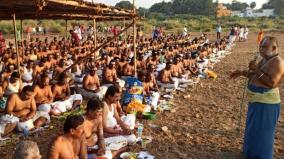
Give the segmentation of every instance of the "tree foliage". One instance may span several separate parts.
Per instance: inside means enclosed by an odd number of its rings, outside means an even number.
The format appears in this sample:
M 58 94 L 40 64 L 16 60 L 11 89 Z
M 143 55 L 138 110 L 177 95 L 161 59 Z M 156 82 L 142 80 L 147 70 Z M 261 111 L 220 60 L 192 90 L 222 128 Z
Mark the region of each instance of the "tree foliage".
M 163 13 L 167 15 L 176 14 L 182 14 L 201 15 L 212 15 L 214 12 L 213 4 L 213 0 L 173 0 L 170 2 L 163 2 L 154 4 L 149 10 L 151 12 L 159 13 Z
M 250 6 L 253 10 L 256 6 L 256 2 L 251 2 Z
M 269 2 L 275 10 L 275 13 L 279 15 L 284 15 L 284 1 L 282 0 L 269 0 Z
M 268 2 L 262 5 L 262 9 L 275 9 L 275 13 L 279 15 L 284 15 L 284 1 L 282 0 L 269 0 Z
M 134 9 L 133 8 L 132 2 L 131 4 L 129 1 L 121 1 L 117 3 L 116 3 L 115 7 L 117 7 L 132 10 L 130 9 Z

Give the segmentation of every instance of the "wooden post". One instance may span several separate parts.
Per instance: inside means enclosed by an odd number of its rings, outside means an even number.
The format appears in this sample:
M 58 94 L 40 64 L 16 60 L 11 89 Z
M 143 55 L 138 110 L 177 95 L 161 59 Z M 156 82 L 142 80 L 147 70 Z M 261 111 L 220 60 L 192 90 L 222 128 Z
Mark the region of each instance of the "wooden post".
M 18 71 L 20 74 L 20 67 L 19 54 L 18 43 L 17 34 L 16 21 L 15 14 L 12 14 L 13 19 L 14 33 L 15 39 L 15 43 L 17 58 L 17 63 Z
M 137 32 L 136 27 L 136 20 L 134 16 L 133 18 L 133 43 L 134 59 L 134 69 L 135 73 L 134 75 L 137 79 L 137 58 L 136 43 L 136 37 L 137 35 L 136 30 Z M 133 0 L 133 10 L 134 14 L 136 13 L 135 4 L 135 0 Z
M 127 40 L 127 33 L 126 35 L 127 31 L 126 30 L 126 33 L 124 33 L 124 42 L 126 46 L 126 40 L 127 42 L 126 38 Z M 125 17 L 123 20 L 123 28 L 125 28 Z
M 23 21 L 21 18 L 20 22 L 21 36 L 21 47 L 22 45 L 21 54 L 22 59 L 24 56 L 24 49 L 22 48 L 24 48 L 23 44 L 24 46 L 23 39 L 24 39 L 23 36 Z
M 94 48 L 97 48 L 97 25 L 95 17 L 93 20 L 93 32 L 94 40 L 93 38 Z M 96 52 L 94 52 L 94 57 L 96 60 Z
M 67 28 L 68 30 L 68 22 L 66 18 L 65 23 L 65 37 L 67 41 L 68 32 Z

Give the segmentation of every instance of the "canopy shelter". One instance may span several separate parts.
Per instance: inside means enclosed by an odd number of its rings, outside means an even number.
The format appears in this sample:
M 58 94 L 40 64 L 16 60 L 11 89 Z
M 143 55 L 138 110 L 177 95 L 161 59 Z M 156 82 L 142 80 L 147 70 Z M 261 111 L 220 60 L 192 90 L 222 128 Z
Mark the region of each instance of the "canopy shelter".
M 135 0 L 133 0 L 133 10 L 128 10 L 110 6 L 104 4 L 98 3 L 88 2 L 81 0 L 1 0 L 0 7 L 0 20 L 4 20 L 13 19 L 14 31 L 18 65 L 18 69 L 20 72 L 19 65 L 19 55 L 17 39 L 16 32 L 16 18 L 21 20 L 26 19 L 66 19 L 66 30 L 67 28 L 67 20 L 74 20 L 72 19 L 81 20 L 94 20 L 94 27 L 96 27 L 96 21 L 115 20 L 133 20 L 133 22 L 122 30 L 119 34 L 97 47 L 95 37 L 95 52 L 101 48 L 124 32 L 132 26 L 133 26 L 134 48 L 134 54 L 135 60 L 136 58 L 136 19 L 138 19 L 135 8 Z M 80 60 L 75 62 L 72 66 L 68 67 L 64 72 L 71 68 L 74 65 L 84 60 L 93 55 L 93 53 L 90 53 Z M 135 61 L 135 76 L 137 76 L 136 72 L 136 59 Z M 94 34 L 96 38 L 96 30 Z
M 12 19 L 11 14 L 15 14 L 17 19 L 78 19 L 82 20 L 87 19 L 92 19 L 96 17 L 103 20 L 112 19 L 118 18 L 119 19 L 135 17 L 137 15 L 131 10 L 127 10 L 98 3 L 87 2 L 82 0 L 11 0 L 1 0 L 0 7 L 0 19 L 4 20 L 5 19 Z

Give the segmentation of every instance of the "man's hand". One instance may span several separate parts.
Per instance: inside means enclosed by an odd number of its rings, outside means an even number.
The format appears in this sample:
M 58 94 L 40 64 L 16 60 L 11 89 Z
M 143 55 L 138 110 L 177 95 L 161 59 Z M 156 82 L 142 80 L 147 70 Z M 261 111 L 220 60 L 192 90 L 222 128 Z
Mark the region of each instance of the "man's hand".
M 21 123 L 22 122 L 24 122 L 30 119 L 26 116 L 24 116 L 20 118 Z
M 100 147 L 97 152 L 98 157 L 99 156 L 103 156 L 105 154 L 106 148 L 104 147 Z
M 92 92 L 97 93 L 100 91 L 100 88 L 98 88 Z
M 249 69 L 253 71 L 257 69 L 258 68 L 258 64 L 256 60 L 252 60 L 254 61 L 250 61 L 249 65 Z
M 244 75 L 244 71 L 238 70 L 235 71 L 230 74 L 230 79 L 234 79 L 239 77 L 243 75 Z
M 125 127 L 124 129 L 123 127 L 123 135 L 130 135 L 131 133 L 131 131 L 129 127 Z

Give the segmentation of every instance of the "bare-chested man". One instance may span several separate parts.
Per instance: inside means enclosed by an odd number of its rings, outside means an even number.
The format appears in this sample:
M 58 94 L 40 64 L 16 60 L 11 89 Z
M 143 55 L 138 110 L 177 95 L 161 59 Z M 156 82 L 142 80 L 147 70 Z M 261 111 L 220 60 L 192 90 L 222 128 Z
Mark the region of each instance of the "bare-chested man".
M 96 73 L 96 68 L 91 68 L 90 73 L 85 76 L 83 80 L 83 88 L 79 88 L 80 95 L 81 94 L 82 94 L 84 98 L 92 99 L 96 97 L 97 97 L 101 99 L 103 98 L 105 93 L 107 89 L 107 87 L 105 86 L 100 86 L 100 81 L 98 75 Z
M 44 59 L 42 59 L 39 63 L 39 65 L 36 65 L 36 66 L 33 72 L 33 77 L 36 81 L 40 76 L 42 72 L 43 72 L 45 68 L 45 64 L 46 60 Z
M 53 115 L 59 115 L 80 105 L 82 101 L 82 96 L 79 94 L 75 94 L 71 95 L 70 87 L 68 83 L 67 76 L 66 74 L 62 73 L 61 73 L 58 78 L 58 82 L 57 84 L 53 86 L 52 91 L 54 99 L 55 102 L 52 105 L 52 109 Z
M 66 61 L 63 59 L 62 58 L 59 62 L 58 66 L 56 67 L 53 73 L 53 77 L 55 77 L 59 74 L 63 72 L 66 67 Z
M 279 86 L 283 78 L 284 72 L 284 62 L 282 58 L 278 55 L 278 43 L 276 37 L 267 36 L 260 42 L 259 49 L 260 55 L 262 56 L 262 60 L 258 63 L 256 59 L 249 63 L 249 69 L 245 71 L 237 70 L 231 74 L 231 78 L 236 78 L 240 76 L 244 76 L 248 78 L 247 93 L 249 103 L 248 104 L 247 120 L 245 132 L 243 151 L 246 158 L 258 158 L 273 159 L 273 148 L 275 133 L 275 131 L 280 113 L 280 105 L 281 101 L 279 91 Z
M 111 60 L 108 66 L 108 68 L 107 66 L 103 72 L 103 83 L 107 86 L 114 85 L 112 84 L 120 83 L 118 84 L 122 87 L 124 87 L 125 83 L 122 79 L 121 81 L 117 76 L 117 73 L 115 67 L 115 61 Z
M 87 148 L 85 135 L 84 130 L 84 119 L 82 116 L 78 115 L 71 115 L 73 116 L 68 116 L 64 124 L 64 134 L 60 136 L 57 137 L 52 143 L 52 145 L 49 152 L 49 159 L 86 159 L 88 158 L 87 153 Z
M 25 86 L 22 91 L 18 94 L 13 94 L 9 97 L 7 101 L 7 105 L 5 111 L 6 114 L 1 118 L 2 122 L 4 120 L 12 122 L 13 121 L 18 123 L 17 125 L 20 131 L 24 129 L 28 129 L 29 130 L 34 128 L 38 128 L 44 125 L 50 121 L 50 117 L 47 112 L 37 111 L 36 106 L 35 100 L 33 96 L 33 90 L 32 86 Z
M 129 77 L 134 76 L 135 72 L 134 65 L 134 58 L 132 58 L 130 63 L 128 63 L 124 66 L 123 71 L 123 76 L 121 77 L 124 81 L 125 80 Z
M 157 83 L 163 88 L 175 88 L 175 90 L 178 86 L 178 82 L 177 84 L 176 82 L 172 80 L 172 74 L 171 72 L 172 62 L 167 62 L 166 67 L 166 68 L 159 72 L 158 77 Z
M 50 83 L 49 85 L 50 80 L 47 74 L 42 74 L 40 80 L 41 80 L 39 84 L 35 86 L 34 91 L 34 93 L 35 101 L 38 107 L 38 110 L 53 114 L 52 113 L 51 110 L 51 104 L 53 101 L 53 95 L 52 93 Z
M 176 83 L 181 84 L 185 84 L 180 86 L 187 87 L 187 83 L 191 82 L 190 81 L 189 79 L 188 81 L 188 73 L 186 73 L 182 63 L 179 56 L 178 56 L 176 57 L 175 57 L 173 66 L 172 66 L 171 70 L 172 76 L 174 78 L 172 78 L 175 82 Z
M 84 125 L 84 129 L 86 137 L 87 145 L 89 149 L 88 150 L 88 154 L 89 152 L 90 156 L 94 153 L 96 153 L 97 156 L 102 156 L 106 154 L 106 150 L 103 133 L 102 115 L 103 111 L 103 104 L 100 100 L 96 99 L 92 99 L 88 101 L 87 106 L 86 113 L 84 116 L 85 120 Z M 112 154 L 109 151 L 107 155 Z M 98 148 L 96 148 L 96 145 L 98 145 Z M 94 158 L 95 156 L 96 155 L 91 156 Z

